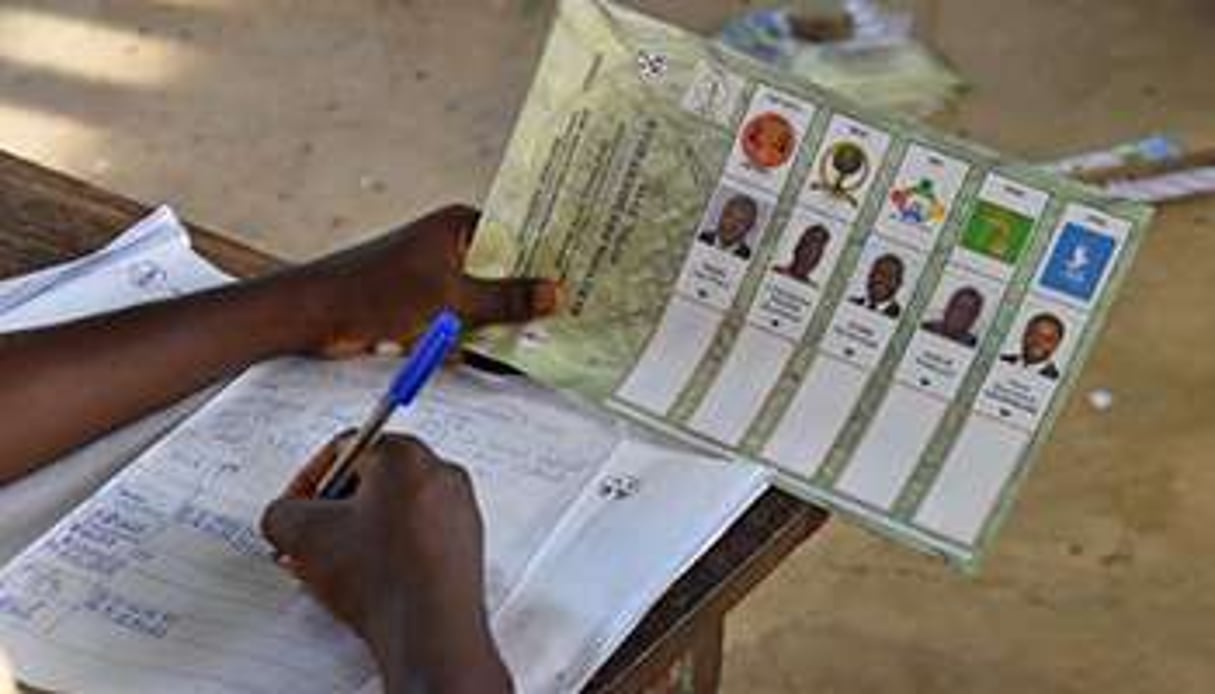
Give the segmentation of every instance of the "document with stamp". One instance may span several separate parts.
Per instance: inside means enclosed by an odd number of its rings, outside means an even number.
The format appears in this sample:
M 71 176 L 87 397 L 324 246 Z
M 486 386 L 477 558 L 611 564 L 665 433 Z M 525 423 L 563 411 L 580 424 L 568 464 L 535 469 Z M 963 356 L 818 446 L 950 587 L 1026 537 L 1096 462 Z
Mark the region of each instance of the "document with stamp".
M 477 348 L 538 378 L 719 454 L 772 466 L 785 490 L 852 515 L 900 540 L 970 567 L 980 559 L 1069 393 L 1151 216 L 1148 208 L 1103 197 L 1100 193 L 901 118 L 879 113 L 635 12 L 598 0 L 565 0 L 492 193 L 471 256 L 471 272 L 485 276 L 552 276 L 565 281 L 568 303 L 560 317 L 517 329 L 495 329 L 480 336 Z

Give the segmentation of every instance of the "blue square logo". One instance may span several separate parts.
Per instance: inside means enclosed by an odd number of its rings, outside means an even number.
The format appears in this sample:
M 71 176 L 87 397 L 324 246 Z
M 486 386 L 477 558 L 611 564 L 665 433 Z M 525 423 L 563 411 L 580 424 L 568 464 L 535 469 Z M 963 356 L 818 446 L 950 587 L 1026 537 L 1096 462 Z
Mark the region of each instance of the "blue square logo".
M 1041 284 L 1045 287 L 1086 302 L 1091 300 L 1108 268 L 1116 247 L 1116 240 L 1074 223 L 1068 223 L 1063 230 L 1042 275 Z

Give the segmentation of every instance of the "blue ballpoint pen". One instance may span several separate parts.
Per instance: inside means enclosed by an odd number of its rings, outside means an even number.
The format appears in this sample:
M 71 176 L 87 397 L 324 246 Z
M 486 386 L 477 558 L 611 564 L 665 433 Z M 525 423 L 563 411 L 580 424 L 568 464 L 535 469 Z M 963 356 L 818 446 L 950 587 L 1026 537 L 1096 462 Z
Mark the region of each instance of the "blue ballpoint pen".
M 353 462 L 377 440 L 384 426 L 396 409 L 410 404 L 433 374 L 440 369 L 452 348 L 458 343 L 462 327 L 459 318 L 451 311 L 443 311 L 434 320 L 422 338 L 417 342 L 387 391 L 378 402 L 367 419 L 356 432 L 352 441 L 343 450 L 317 486 L 317 498 L 338 499 L 348 495 L 356 478 L 353 468 Z

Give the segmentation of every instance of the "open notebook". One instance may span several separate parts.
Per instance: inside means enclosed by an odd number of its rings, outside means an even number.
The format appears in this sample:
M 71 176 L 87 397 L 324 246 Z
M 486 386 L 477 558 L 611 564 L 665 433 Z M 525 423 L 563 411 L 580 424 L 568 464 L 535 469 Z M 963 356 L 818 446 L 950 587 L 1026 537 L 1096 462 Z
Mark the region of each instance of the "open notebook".
M 378 690 L 374 668 L 361 644 L 272 562 L 256 524 L 264 507 L 325 439 L 358 421 L 394 371 L 394 358 L 342 362 L 284 359 L 256 366 L 227 384 L 113 434 L 27 479 L 1 489 L 0 643 L 21 680 L 35 687 L 69 691 L 321 692 Z M 417 405 L 396 417 L 389 428 L 412 432 L 471 472 L 487 528 L 487 596 L 494 632 L 521 691 L 566 692 L 583 685 L 664 591 L 766 487 L 766 474 L 754 466 L 727 464 L 647 438 L 617 419 L 523 380 L 460 369 L 438 379 Z M 95 255 L 0 285 L 0 331 L 33 327 L 214 286 L 228 279 L 196 255 L 171 212 L 163 208 Z

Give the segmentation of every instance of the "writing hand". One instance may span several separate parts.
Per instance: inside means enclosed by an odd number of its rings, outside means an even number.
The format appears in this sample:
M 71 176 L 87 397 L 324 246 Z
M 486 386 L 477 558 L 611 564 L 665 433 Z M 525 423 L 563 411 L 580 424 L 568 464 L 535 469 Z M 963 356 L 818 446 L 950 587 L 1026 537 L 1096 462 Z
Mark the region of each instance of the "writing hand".
M 490 635 L 484 601 L 482 525 L 470 481 L 464 469 L 443 462 L 422 443 L 410 437 L 388 435 L 358 462 L 359 486 L 351 498 L 334 501 L 312 500 L 316 484 L 337 455 L 337 441 L 325 447 L 289 486 L 284 496 L 268 506 L 261 525 L 268 540 L 286 556 L 285 562 L 318 598 L 366 640 L 382 670 L 388 691 L 409 691 L 412 684 L 433 692 L 501 692 L 511 690 L 510 678 Z

